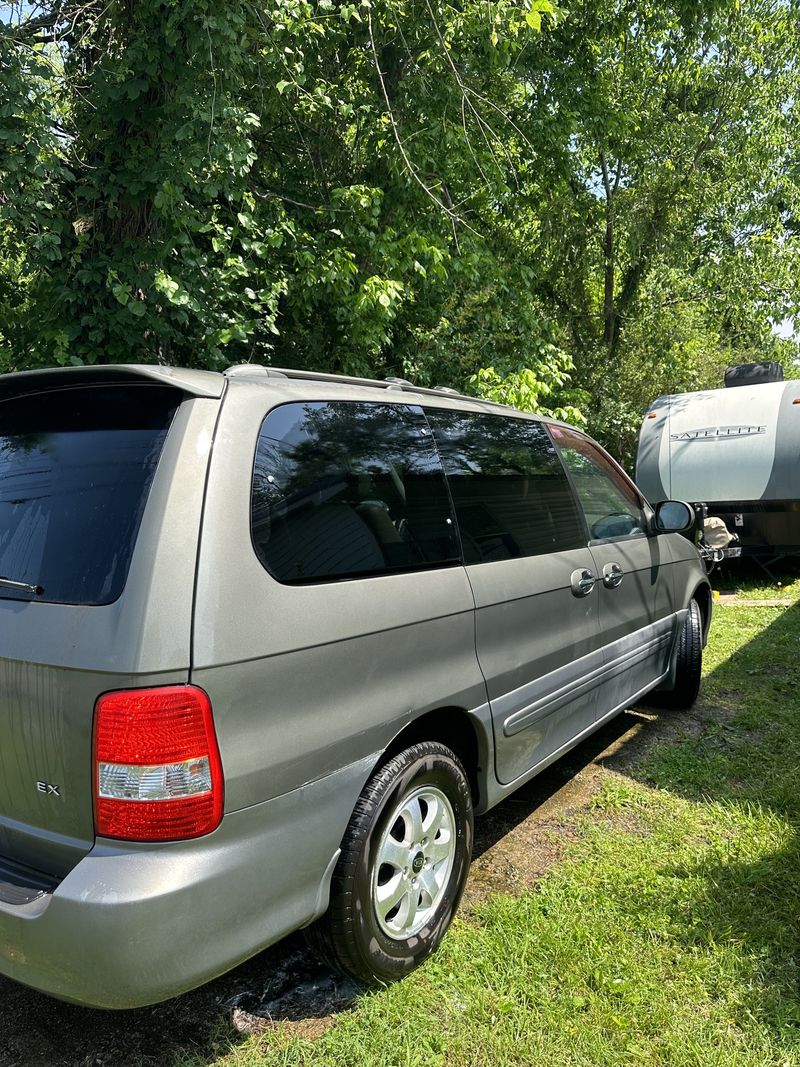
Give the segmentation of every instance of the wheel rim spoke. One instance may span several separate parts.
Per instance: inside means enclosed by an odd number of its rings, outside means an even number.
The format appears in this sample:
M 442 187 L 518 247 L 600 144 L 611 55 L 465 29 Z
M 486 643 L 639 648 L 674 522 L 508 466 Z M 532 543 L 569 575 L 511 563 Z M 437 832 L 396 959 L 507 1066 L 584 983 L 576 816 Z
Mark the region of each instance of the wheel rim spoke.
M 435 838 L 441 827 L 443 821 L 447 816 L 446 810 L 438 798 L 434 798 L 436 802 L 429 804 L 422 831 L 424 835 L 429 837 L 431 840 Z
M 399 872 L 383 886 L 378 886 L 376 892 L 376 900 L 380 914 L 385 918 L 410 890 L 407 880 L 403 877 L 402 872 Z
M 402 870 L 407 864 L 410 846 L 410 842 L 399 842 L 389 834 L 381 843 L 377 858 L 378 864 L 385 864 L 390 866 L 396 870 Z
M 426 852 L 426 854 L 434 866 L 438 865 L 442 860 L 446 860 L 450 856 L 452 848 L 451 834 L 442 832 L 440 838 L 431 843 Z
M 422 892 L 422 896 L 423 906 L 427 908 L 431 907 L 438 894 L 439 888 L 435 874 L 432 867 L 422 873 L 419 882 Z
M 419 894 L 415 886 L 412 891 L 408 893 L 404 900 L 402 911 L 403 915 L 402 927 L 409 931 L 415 927 L 417 918 Z
M 424 831 L 423 822 L 423 818 L 420 801 L 420 797 L 416 797 L 408 807 L 408 812 L 410 820 L 410 835 L 413 842 L 419 842 L 423 836 Z

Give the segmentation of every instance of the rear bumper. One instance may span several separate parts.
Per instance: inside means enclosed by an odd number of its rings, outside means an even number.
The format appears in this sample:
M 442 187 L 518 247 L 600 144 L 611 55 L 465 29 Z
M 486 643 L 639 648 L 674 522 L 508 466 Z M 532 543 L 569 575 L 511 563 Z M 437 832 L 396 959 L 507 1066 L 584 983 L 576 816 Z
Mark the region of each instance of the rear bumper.
M 22 903 L 0 902 L 0 973 L 62 999 L 102 1008 L 128 1008 L 150 1004 L 178 995 L 216 976 L 321 914 L 327 906 L 329 883 L 343 831 L 374 760 L 371 756 L 333 775 L 265 803 L 226 815 L 216 832 L 196 841 L 147 846 L 100 840 L 55 889 Z

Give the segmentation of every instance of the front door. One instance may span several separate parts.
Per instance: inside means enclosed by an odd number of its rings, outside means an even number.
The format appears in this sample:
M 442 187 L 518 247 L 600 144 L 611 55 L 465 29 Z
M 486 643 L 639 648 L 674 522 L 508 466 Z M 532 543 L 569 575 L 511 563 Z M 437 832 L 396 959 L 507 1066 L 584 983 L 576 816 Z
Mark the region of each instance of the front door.
M 669 549 L 658 535 L 649 533 L 644 501 L 626 475 L 597 445 L 581 433 L 555 425 L 550 429 L 574 486 L 587 522 L 597 584 L 600 628 L 603 635 L 605 662 L 603 683 L 599 692 L 597 712 L 599 718 L 621 708 L 650 688 L 667 672 L 678 621 L 673 611 Z

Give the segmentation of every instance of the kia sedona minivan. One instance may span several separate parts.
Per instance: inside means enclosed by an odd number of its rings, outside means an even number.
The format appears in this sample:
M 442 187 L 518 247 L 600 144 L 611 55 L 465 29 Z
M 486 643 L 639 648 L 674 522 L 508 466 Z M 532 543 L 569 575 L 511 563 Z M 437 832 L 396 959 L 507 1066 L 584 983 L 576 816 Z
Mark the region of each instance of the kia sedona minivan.
M 705 569 L 689 537 L 693 511 L 678 501 L 650 505 L 612 459 L 585 434 L 560 423 L 442 390 L 251 366 L 215 373 L 147 366 L 104 366 L 35 371 L 0 378 L 0 973 L 66 1000 L 114 1009 L 154 1003 L 202 984 L 301 926 L 332 963 L 365 982 L 387 982 L 406 974 L 437 947 L 455 912 L 468 875 L 474 814 L 488 810 L 621 710 L 655 688 L 666 705 L 688 706 L 696 696 L 712 601 Z

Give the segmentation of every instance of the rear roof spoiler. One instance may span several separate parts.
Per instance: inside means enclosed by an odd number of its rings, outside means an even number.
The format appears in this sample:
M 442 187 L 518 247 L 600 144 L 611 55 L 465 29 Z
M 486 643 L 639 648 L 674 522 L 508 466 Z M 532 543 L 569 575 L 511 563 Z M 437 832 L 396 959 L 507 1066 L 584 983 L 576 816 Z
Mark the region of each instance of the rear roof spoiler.
M 0 401 L 36 392 L 45 389 L 85 385 L 131 383 L 146 380 L 174 387 L 192 396 L 212 398 L 221 398 L 226 382 L 222 375 L 214 372 L 152 365 L 125 365 L 109 364 L 100 366 L 82 366 L 33 370 L 0 375 Z

